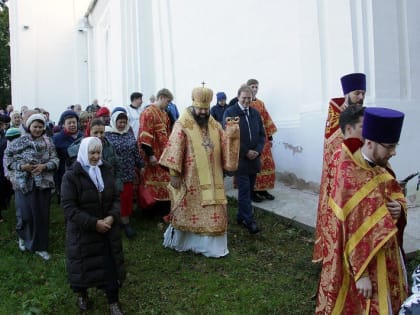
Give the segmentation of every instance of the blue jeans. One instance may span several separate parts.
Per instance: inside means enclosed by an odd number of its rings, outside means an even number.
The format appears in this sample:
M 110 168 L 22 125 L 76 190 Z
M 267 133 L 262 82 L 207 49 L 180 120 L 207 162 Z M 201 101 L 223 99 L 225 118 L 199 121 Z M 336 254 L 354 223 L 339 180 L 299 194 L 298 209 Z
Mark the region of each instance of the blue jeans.
M 238 206 L 237 221 L 245 221 L 246 224 L 250 224 L 254 222 L 253 213 L 251 194 L 254 188 L 256 178 L 256 174 L 241 174 L 236 176 L 238 191 Z

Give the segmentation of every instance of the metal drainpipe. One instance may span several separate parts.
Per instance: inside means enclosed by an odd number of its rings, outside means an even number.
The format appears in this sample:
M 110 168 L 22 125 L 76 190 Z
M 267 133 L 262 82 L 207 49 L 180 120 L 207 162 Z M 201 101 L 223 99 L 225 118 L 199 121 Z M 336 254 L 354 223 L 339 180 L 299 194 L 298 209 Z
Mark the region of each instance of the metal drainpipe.
M 98 1 L 99 0 L 92 0 L 90 3 L 88 8 L 84 16 L 84 17 L 88 18 L 88 17 L 94 9 Z

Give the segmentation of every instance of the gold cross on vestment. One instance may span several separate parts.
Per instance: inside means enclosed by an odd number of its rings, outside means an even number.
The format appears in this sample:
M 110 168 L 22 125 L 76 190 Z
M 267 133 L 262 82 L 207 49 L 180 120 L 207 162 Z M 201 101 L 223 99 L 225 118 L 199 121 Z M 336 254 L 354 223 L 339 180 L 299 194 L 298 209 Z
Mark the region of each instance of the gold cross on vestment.
M 206 139 L 203 139 L 202 145 L 203 145 L 205 149 L 213 150 L 214 146 L 214 145 L 210 139 L 208 138 L 204 138 Z

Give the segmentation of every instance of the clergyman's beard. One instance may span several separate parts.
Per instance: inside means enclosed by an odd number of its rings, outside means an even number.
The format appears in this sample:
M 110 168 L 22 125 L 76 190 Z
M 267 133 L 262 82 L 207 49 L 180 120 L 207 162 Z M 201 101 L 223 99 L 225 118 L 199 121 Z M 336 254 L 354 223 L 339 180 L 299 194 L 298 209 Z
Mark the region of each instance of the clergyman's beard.
M 348 96 L 348 105 L 358 105 L 362 106 L 364 101 L 363 99 L 361 100 L 357 103 L 352 102 L 351 98 L 352 97 Z
M 197 115 L 193 109 L 192 114 L 197 123 L 200 127 L 204 127 L 207 126 L 209 118 L 209 114 L 204 116 L 200 115 Z

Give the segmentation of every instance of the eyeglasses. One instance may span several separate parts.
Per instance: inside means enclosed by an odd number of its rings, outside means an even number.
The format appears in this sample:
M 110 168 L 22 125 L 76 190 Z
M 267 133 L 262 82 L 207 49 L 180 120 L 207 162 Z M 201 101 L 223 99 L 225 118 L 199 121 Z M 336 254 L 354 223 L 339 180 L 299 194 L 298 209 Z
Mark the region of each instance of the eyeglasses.
M 386 149 L 392 151 L 390 150 L 395 150 L 399 144 L 398 143 L 396 144 L 391 144 L 377 143 Z

